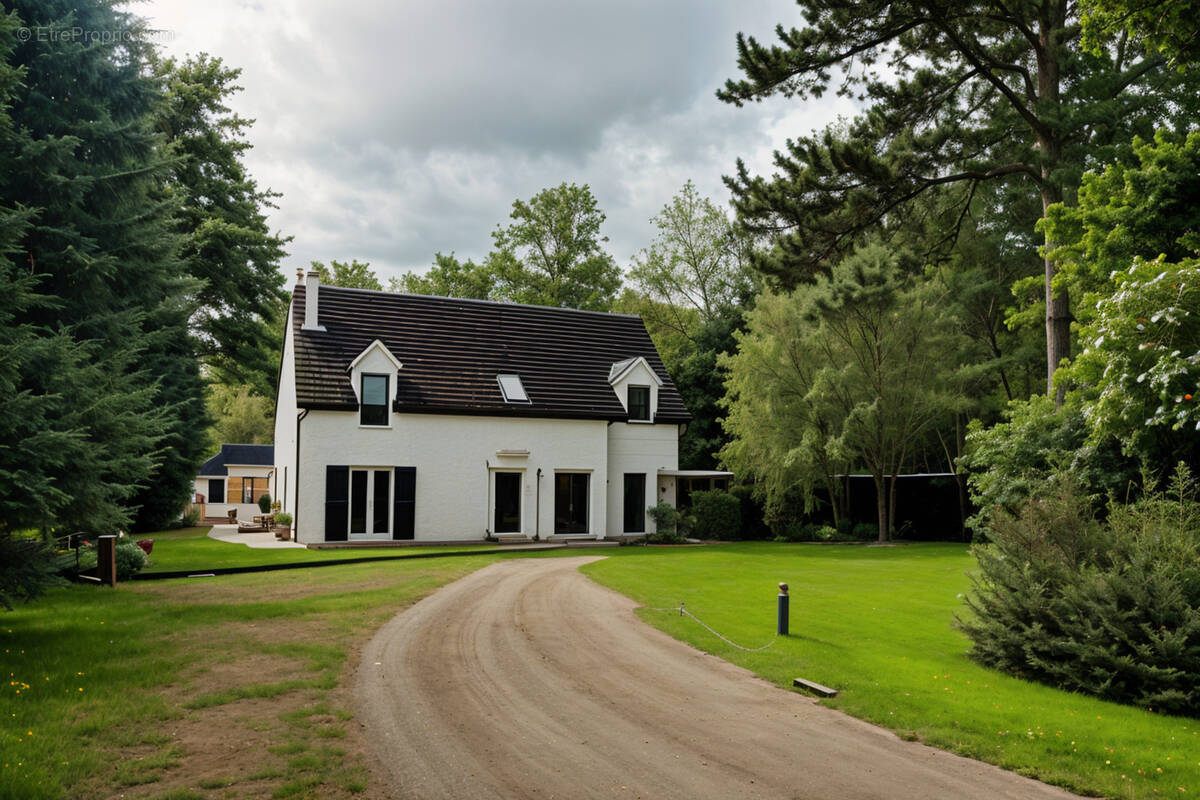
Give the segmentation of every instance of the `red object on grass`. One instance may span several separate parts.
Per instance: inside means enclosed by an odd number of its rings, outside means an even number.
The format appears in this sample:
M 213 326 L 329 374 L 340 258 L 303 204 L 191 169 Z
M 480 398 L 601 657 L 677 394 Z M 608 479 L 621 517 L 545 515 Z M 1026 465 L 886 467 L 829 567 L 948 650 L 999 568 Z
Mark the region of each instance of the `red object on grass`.
M 143 539 L 136 542 L 139 547 L 149 556 L 153 548 L 154 542 L 152 539 Z

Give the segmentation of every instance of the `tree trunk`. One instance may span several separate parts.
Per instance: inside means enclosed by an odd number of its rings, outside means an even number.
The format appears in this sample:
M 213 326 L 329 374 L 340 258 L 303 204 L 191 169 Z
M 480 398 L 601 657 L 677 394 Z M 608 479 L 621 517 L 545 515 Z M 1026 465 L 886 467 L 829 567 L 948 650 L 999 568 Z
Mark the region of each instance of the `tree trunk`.
M 1061 406 L 1065 395 L 1065 386 L 1054 387 L 1054 375 L 1060 363 L 1070 356 L 1070 325 L 1071 319 L 1069 299 L 1065 289 L 1055 289 L 1052 284 L 1058 270 L 1048 257 L 1044 261 L 1045 280 L 1047 377 L 1047 394 L 1054 397 L 1056 406 Z M 1060 1 L 1045 8 L 1047 14 L 1040 22 L 1038 57 L 1038 95 L 1043 104 L 1060 109 L 1060 85 L 1061 77 L 1057 37 L 1066 25 L 1067 2 Z M 1062 147 L 1061 132 L 1055 126 L 1056 122 L 1036 131 L 1039 153 L 1041 157 L 1041 193 L 1044 217 L 1049 205 L 1063 201 L 1063 190 L 1055 173 L 1061 160 Z M 1044 243 L 1047 254 L 1052 249 L 1053 244 L 1047 236 Z
M 877 500 L 878 542 L 889 542 L 890 521 L 888 511 L 888 494 L 886 484 L 886 479 L 881 470 L 875 470 L 872 475 L 875 484 Z

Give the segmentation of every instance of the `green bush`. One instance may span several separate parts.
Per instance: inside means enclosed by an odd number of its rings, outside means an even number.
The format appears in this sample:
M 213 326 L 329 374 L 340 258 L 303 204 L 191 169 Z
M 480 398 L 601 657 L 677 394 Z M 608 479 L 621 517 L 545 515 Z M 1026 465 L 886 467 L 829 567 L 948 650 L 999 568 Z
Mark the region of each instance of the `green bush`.
M 199 509 L 190 506 L 181 516 L 180 523 L 180 527 L 185 528 L 197 526 L 201 518 Z
M 290 527 L 293 520 L 292 515 L 286 512 L 277 512 L 274 516 L 276 525 L 282 527 Z
M 848 538 L 839 533 L 838 529 L 832 526 L 813 522 L 803 523 L 797 521 L 788 524 L 781 535 L 775 537 L 775 542 L 803 542 L 826 541 L 844 541 Z
M 1051 398 L 1040 396 L 1011 403 L 1005 414 L 1005 421 L 986 429 L 977 419 L 971 422 L 966 439 L 967 449 L 959 464 L 969 470 L 968 485 L 972 501 L 981 511 L 967 521 L 978 538 L 986 526 L 988 516 L 999 510 L 1013 511 L 1030 496 L 1037 492 L 1057 473 L 1070 473 L 1086 493 L 1093 498 L 1096 511 L 1103 511 L 1105 498 L 1112 495 L 1124 500 L 1140 480 L 1135 461 L 1121 453 L 1119 444 L 1110 436 L 1099 444 L 1089 441 L 1089 428 L 1084 415 L 1084 401 L 1078 393 L 1071 393 L 1063 407 L 1056 409 Z
M 738 498 L 725 491 L 715 490 L 694 492 L 691 496 L 692 534 L 699 539 L 732 540 L 741 538 L 741 504 Z
M 673 505 L 665 502 L 659 502 L 658 504 L 648 507 L 647 512 L 650 518 L 654 521 L 657 533 L 676 533 L 683 516 Z
M 129 580 L 147 564 L 149 560 L 145 552 L 131 539 L 127 537 L 118 540 L 115 549 L 115 556 L 116 576 L 118 581 Z
M 271 507 L 271 496 L 265 493 L 258 498 L 257 503 L 260 509 L 261 513 L 266 514 L 270 513 Z
M 851 530 L 851 539 L 859 541 L 868 541 L 877 539 L 879 535 L 879 528 L 877 523 L 856 523 Z
M 1182 469 L 1169 494 L 1151 493 L 1133 505 L 1110 504 L 1107 521 L 1097 518 L 1091 498 L 1072 476 L 1062 476 L 1037 496 L 1028 498 L 1014 511 L 998 511 L 989 518 L 987 533 L 990 543 L 974 547 L 980 568 L 966 602 L 972 614 L 958 622 L 973 642 L 971 656 L 982 663 L 1028 679 L 1172 714 L 1200 715 L 1200 509 Z

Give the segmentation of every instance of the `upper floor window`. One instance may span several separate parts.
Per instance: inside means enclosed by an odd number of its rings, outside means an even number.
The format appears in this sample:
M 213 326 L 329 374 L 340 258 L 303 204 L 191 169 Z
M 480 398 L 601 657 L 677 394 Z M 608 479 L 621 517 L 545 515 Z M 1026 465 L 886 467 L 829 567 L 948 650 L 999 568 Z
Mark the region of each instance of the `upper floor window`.
M 645 421 L 650 421 L 650 388 L 646 386 L 629 386 L 628 391 L 628 415 L 630 420 Z
M 372 426 L 384 426 L 388 425 L 389 418 L 388 414 L 389 380 L 388 376 L 380 375 L 361 375 L 361 386 L 360 424 Z

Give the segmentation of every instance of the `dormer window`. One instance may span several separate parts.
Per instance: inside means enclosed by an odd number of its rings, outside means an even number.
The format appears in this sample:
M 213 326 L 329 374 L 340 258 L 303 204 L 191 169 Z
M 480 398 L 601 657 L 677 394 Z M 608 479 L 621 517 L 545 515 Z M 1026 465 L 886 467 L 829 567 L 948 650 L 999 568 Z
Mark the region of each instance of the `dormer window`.
M 650 421 L 651 416 L 650 403 L 650 386 L 628 386 L 628 416 L 631 421 Z
M 522 382 L 519 376 L 514 374 L 501 374 L 497 376 L 497 380 L 506 403 L 523 403 L 527 404 L 531 402 L 526 392 Z
M 364 374 L 361 378 L 360 424 L 366 426 L 387 426 L 389 421 L 388 399 L 389 395 L 389 377 L 385 375 L 378 375 Z

